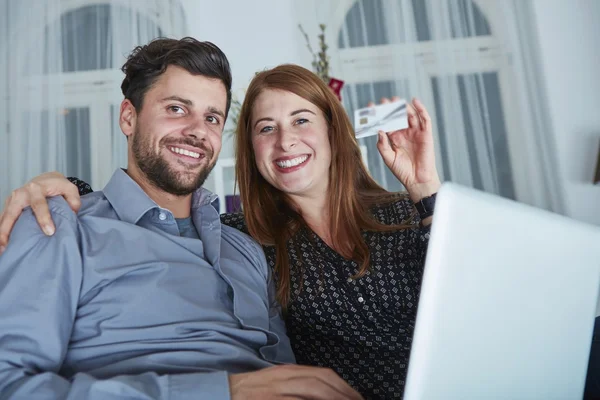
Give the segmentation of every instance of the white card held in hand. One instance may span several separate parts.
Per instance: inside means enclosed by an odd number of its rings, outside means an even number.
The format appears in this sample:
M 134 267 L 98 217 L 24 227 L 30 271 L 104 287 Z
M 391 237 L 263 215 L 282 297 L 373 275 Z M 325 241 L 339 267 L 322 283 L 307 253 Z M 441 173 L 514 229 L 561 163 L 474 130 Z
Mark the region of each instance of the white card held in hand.
M 359 109 L 355 111 L 354 121 L 355 133 L 357 139 L 363 138 L 369 136 L 377 135 L 378 131 L 382 130 L 386 132 L 396 131 L 396 130 L 408 128 L 407 109 L 406 100 L 402 99 L 401 100 L 369 107 Z

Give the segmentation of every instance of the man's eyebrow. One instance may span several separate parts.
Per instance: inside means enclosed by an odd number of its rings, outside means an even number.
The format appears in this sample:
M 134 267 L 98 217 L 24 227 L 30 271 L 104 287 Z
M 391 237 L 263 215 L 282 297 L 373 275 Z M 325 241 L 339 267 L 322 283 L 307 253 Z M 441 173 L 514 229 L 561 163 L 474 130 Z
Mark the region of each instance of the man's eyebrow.
M 162 99 L 161 102 L 170 101 L 177 101 L 182 103 L 188 106 L 193 106 L 193 102 L 191 100 L 187 99 L 177 96 L 169 96 Z M 225 120 L 225 116 L 224 112 L 217 108 L 212 106 L 207 107 L 208 112 L 216 114 L 220 116 Z
M 216 114 L 220 116 L 224 119 L 225 119 L 225 115 L 224 112 L 217 108 L 212 106 L 209 106 L 208 109 L 209 112 L 212 113 Z
M 314 112 L 308 109 L 298 109 L 300 110 L 296 110 L 290 113 L 290 116 L 294 116 L 301 113 L 306 112 L 316 115 Z M 273 118 L 269 117 L 265 117 L 260 119 L 255 122 L 254 127 L 260 122 L 265 121 L 273 121 Z
M 193 104 L 193 102 L 191 100 L 182 98 L 183 97 L 175 96 L 169 96 L 162 99 L 161 98 L 161 102 L 169 101 L 173 101 L 172 100 L 180 102 L 188 106 L 192 106 Z

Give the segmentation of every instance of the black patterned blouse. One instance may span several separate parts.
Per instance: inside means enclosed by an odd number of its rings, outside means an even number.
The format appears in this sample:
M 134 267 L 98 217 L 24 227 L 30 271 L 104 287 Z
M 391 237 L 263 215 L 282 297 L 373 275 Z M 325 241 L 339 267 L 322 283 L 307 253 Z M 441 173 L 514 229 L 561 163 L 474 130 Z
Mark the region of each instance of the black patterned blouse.
M 298 364 L 321 366 L 331 368 L 368 399 L 401 399 L 403 392 L 429 233 L 429 229 L 420 227 L 416 217 L 415 228 L 383 233 L 363 232 L 371 253 L 371 269 L 364 277 L 354 280 L 349 278 L 358 272 L 358 265 L 340 256 L 309 229 L 301 229 L 288 243 L 291 271 L 291 300 L 284 316 L 288 333 Z M 393 204 L 374 208 L 373 215 L 381 222 L 387 224 L 400 224 L 412 215 L 413 205 L 409 200 L 402 200 Z M 220 219 L 225 224 L 246 232 L 243 214 L 223 214 Z M 273 269 L 276 258 L 273 246 L 263 246 L 267 260 Z

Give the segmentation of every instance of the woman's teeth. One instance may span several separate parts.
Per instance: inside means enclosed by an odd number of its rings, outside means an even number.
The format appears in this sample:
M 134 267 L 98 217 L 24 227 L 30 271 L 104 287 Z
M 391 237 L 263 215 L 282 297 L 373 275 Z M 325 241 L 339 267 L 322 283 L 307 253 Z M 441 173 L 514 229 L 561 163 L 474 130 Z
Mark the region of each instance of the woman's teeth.
M 281 161 L 276 161 L 276 163 L 279 167 L 284 168 L 290 168 L 298 165 L 303 163 L 308 159 L 308 155 L 304 155 L 293 159 Z

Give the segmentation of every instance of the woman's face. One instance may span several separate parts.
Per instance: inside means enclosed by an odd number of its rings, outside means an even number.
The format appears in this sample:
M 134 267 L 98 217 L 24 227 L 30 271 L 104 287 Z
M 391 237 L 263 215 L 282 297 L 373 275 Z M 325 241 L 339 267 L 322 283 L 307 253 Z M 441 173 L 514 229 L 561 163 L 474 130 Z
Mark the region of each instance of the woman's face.
M 292 196 L 321 197 L 327 193 L 331 153 L 327 121 L 318 107 L 296 94 L 281 90 L 265 89 L 257 98 L 254 104 L 251 121 L 252 143 L 258 169 L 263 177 L 276 188 Z

